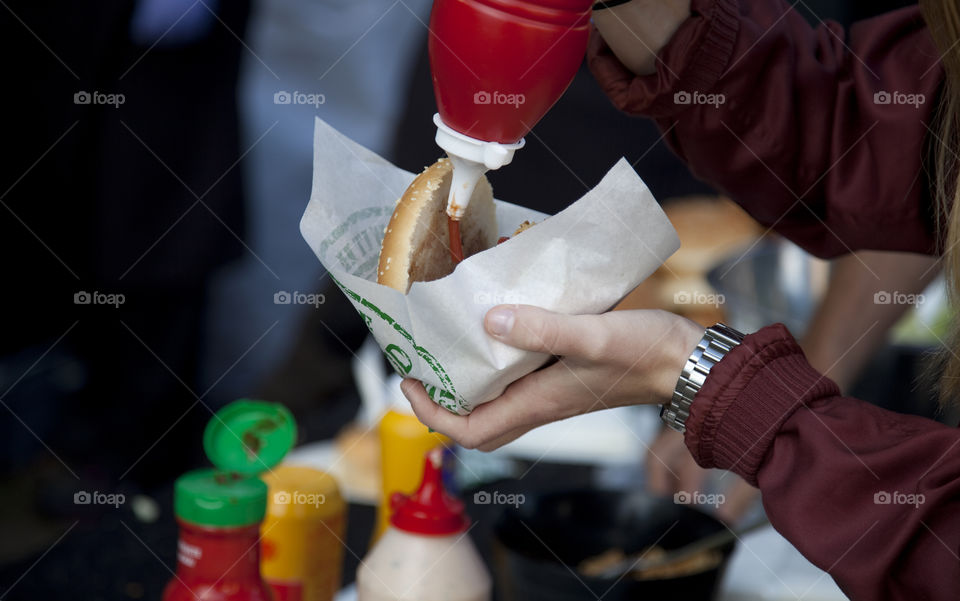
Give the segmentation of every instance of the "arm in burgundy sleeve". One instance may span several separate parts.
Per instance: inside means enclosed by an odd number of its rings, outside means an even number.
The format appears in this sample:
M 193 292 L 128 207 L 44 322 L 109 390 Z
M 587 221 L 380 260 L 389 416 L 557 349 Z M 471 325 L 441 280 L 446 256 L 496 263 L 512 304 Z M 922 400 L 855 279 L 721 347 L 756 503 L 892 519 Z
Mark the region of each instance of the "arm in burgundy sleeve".
M 889 412 L 859 400 L 840 396 L 836 385 L 810 367 L 798 345 L 783 326 L 778 324 L 750 335 L 714 367 L 692 406 L 684 440 L 700 465 L 731 470 L 760 488 L 770 523 L 816 565 L 829 572 L 845 593 L 855 600 L 957 599 L 960 581 L 960 431 L 926 419 Z
M 818 256 L 834 256 L 861 249 L 934 252 L 933 217 L 927 177 L 922 165 L 929 129 L 936 130 L 933 120 L 942 76 L 935 47 L 915 6 L 855 24 L 847 34 L 833 22 L 813 28 L 783 0 L 692 0 L 691 15 L 659 53 L 656 73 L 637 77 L 619 62 L 596 31 L 592 34 L 588 62 L 599 83 L 618 109 L 655 118 L 669 144 L 690 166 L 694 174 L 730 195 L 761 223 L 775 229 Z

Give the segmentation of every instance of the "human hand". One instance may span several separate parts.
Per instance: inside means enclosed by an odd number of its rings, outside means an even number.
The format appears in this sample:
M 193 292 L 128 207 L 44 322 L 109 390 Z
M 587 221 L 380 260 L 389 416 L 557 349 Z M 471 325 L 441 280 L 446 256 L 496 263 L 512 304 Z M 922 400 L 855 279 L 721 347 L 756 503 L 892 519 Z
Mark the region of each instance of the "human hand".
M 420 382 L 409 378 L 400 386 L 420 421 L 464 446 L 489 451 L 508 443 L 537 426 L 600 409 L 636 404 L 661 404 L 669 402 L 683 366 L 703 334 L 703 328 L 691 321 L 668 312 L 655 310 L 615 311 L 599 315 L 564 315 L 525 305 L 501 305 L 489 310 L 484 321 L 485 329 L 494 338 L 513 347 L 560 356 L 556 363 L 527 375 L 510 384 L 500 397 L 479 406 L 468 416 L 457 416 L 431 401 Z
M 661 496 L 669 496 L 682 491 L 690 493 L 706 491 L 707 487 L 707 478 L 711 471 L 700 467 L 696 462 L 686 446 L 684 439 L 684 435 L 669 428 L 663 428 L 648 450 L 646 460 L 646 483 L 648 491 Z M 728 472 L 722 499 L 714 512 L 718 518 L 728 523 L 736 523 L 750 507 L 759 496 L 759 490 L 751 486 L 739 477 Z
M 810 365 L 835 381 L 842 391 L 849 391 L 878 349 L 885 345 L 890 330 L 912 305 L 904 302 L 878 302 L 878 297 L 889 296 L 892 290 L 901 295 L 922 295 L 923 291 L 939 274 L 938 257 L 907 253 L 883 251 L 859 251 L 834 259 L 831 263 L 829 284 L 800 343 Z
M 635 74 L 645 75 L 654 73 L 657 54 L 669 41 L 685 20 L 691 15 L 690 0 L 634 0 L 608 9 L 594 10 L 591 17 L 601 35 L 621 62 Z

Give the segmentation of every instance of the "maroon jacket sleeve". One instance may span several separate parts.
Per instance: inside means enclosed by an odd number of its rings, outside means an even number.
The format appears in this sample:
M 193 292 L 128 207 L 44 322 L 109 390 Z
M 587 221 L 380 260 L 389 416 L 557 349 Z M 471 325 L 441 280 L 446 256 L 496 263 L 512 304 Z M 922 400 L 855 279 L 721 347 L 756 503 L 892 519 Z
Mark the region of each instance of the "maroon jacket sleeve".
M 601 85 L 619 109 L 655 118 L 673 149 L 690 164 L 695 174 L 726 192 L 758 219 L 817 255 L 831 256 L 862 248 L 933 252 L 932 209 L 922 161 L 942 77 L 935 50 L 915 7 L 856 24 L 847 35 L 832 23 L 812 28 L 782 0 L 692 0 L 692 14 L 661 52 L 656 74 L 639 78 L 625 69 L 596 34 L 591 41 L 589 63 Z M 840 396 L 837 386 L 812 368 L 785 327 L 777 324 L 750 335 L 715 367 L 692 405 L 685 442 L 700 465 L 731 470 L 761 489 L 767 514 L 775 527 L 816 565 L 829 572 L 850 597 L 857 600 L 957 599 L 960 590 L 960 431 L 925 419 L 888 412 L 858 400 Z
M 784 326 L 776 324 L 749 336 L 716 365 L 692 405 L 685 440 L 700 465 L 731 470 L 760 488 L 770 522 L 812 562 L 829 573 L 853 600 L 955 600 L 960 594 L 960 431 L 926 419 L 889 412 L 859 400 L 840 396 L 836 384 L 814 370 Z
M 621 111 L 655 118 L 672 149 L 689 164 L 694 174 L 732 197 L 761 223 L 778 231 L 818 256 L 829 257 L 864 248 L 934 253 L 933 210 L 922 159 L 942 79 L 938 54 L 916 8 L 908 8 L 855 24 L 847 34 L 833 22 L 813 28 L 783 0 L 692 0 L 692 14 L 660 53 L 656 74 L 639 77 L 625 69 L 594 30 L 590 45 L 588 63 L 604 91 Z

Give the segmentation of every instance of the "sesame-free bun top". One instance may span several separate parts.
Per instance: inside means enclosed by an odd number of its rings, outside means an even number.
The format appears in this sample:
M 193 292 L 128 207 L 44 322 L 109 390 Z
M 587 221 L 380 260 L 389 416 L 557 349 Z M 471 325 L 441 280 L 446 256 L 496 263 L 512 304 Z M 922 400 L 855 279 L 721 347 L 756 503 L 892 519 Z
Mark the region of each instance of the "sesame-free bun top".
M 446 208 L 453 168 L 448 159 L 442 158 L 417 176 L 398 202 L 386 230 L 380 251 L 377 282 L 407 294 L 413 281 L 432 281 L 452 273 L 455 267 L 450 251 Z M 460 224 L 464 258 L 495 246 L 497 239 L 497 228 L 495 208 L 491 186 L 485 177 L 480 177 Z

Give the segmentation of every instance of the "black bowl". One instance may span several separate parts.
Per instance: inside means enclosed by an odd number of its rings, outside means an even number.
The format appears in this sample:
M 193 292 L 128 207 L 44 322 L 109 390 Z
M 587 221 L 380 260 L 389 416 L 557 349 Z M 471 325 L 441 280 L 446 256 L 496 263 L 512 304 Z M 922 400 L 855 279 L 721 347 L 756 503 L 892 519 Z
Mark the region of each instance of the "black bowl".
M 733 542 L 720 549 L 723 560 L 713 569 L 666 579 L 648 580 L 586 577 L 575 568 L 583 561 L 615 548 L 623 550 L 627 554 L 639 553 L 654 544 L 666 550 L 674 549 L 724 529 L 724 525 L 714 518 L 687 505 L 676 504 L 670 498 L 658 498 L 639 491 L 574 490 L 540 495 L 527 495 L 522 506 L 506 508 L 495 526 L 496 542 L 494 548 L 495 575 L 500 599 L 507 601 L 567 600 L 612 601 L 633 599 L 651 601 L 683 599 L 687 601 L 709 600 L 714 598 L 722 575 L 734 547 Z

